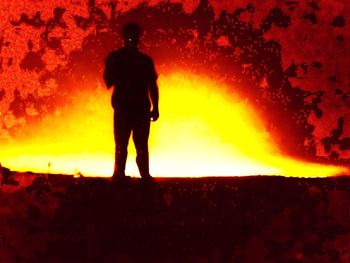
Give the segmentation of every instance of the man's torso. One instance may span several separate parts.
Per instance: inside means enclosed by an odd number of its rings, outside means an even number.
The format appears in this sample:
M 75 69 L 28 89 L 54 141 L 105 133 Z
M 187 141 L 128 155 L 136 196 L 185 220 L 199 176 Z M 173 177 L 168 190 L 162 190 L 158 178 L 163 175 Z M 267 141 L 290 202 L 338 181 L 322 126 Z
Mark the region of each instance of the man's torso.
M 148 114 L 150 109 L 150 103 L 148 93 L 149 86 L 152 81 L 155 81 L 156 75 L 153 64 L 152 59 L 136 49 L 132 50 L 125 48 L 121 48 L 110 53 L 107 59 L 109 61 L 107 64 L 109 68 L 107 69 L 110 73 L 115 87 L 112 97 L 112 104 L 114 108 L 121 113 L 130 114 Z

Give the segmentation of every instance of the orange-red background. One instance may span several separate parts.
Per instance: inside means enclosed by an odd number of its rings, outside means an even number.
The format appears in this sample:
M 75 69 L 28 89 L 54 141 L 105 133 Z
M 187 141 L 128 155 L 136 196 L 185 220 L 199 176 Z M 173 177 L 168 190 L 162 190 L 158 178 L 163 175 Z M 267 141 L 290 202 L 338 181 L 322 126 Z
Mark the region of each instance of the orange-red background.
M 350 6 L 347 1 L 302 1 L 293 3 L 284 1 L 121 1 L 4 1 L 0 2 L 0 122 L 0 161 L 17 169 L 51 170 L 57 172 L 78 172 L 106 175 L 110 172 L 113 155 L 113 137 L 111 133 L 111 111 L 108 92 L 104 89 L 101 77 L 104 59 L 108 52 L 122 44 L 119 35 L 121 24 L 131 20 L 139 22 L 146 28 L 141 48 L 154 58 L 160 76 L 161 118 L 154 126 L 150 145 L 154 156 L 153 169 L 158 175 L 228 175 L 258 173 L 293 175 L 329 175 L 338 172 L 321 166 L 320 171 L 311 166 L 311 171 L 290 170 L 286 167 L 310 167 L 309 162 L 331 163 L 341 165 L 348 163 L 350 144 L 348 93 L 350 68 L 348 23 Z M 279 158 L 289 160 L 302 159 L 302 163 L 282 163 Z M 240 149 L 238 158 L 235 149 Z M 245 164 L 238 169 L 238 163 Z

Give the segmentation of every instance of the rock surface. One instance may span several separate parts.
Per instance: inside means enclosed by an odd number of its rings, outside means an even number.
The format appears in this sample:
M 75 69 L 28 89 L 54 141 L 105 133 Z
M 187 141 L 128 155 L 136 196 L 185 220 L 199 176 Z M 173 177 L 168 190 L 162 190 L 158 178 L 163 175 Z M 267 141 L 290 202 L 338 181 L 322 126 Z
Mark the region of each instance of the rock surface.
M 115 184 L 110 179 L 94 178 L 75 178 L 63 175 L 43 175 L 14 173 L 13 178 L 19 184 L 2 184 L 0 191 L 0 262 L 200 262 L 350 262 L 349 246 L 350 236 L 350 178 L 346 177 L 312 179 L 256 176 L 252 177 L 208 178 L 195 179 L 185 178 L 166 179 L 157 177 L 155 185 L 144 185 L 136 178 L 126 185 Z

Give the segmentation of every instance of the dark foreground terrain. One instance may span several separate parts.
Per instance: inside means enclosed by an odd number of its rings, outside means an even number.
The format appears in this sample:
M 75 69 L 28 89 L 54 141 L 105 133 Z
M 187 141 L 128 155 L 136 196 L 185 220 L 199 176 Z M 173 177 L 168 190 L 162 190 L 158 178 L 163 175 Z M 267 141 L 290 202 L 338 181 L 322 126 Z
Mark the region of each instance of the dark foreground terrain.
M 350 262 L 350 177 L 314 179 L 257 176 L 249 177 L 182 179 L 164 179 L 158 178 L 153 186 L 142 184 L 137 178 L 125 186 L 116 185 L 108 179 L 94 178 L 75 178 L 63 175 L 42 175 L 27 173 L 16 173 L 5 171 L 1 178 L 0 195 L 0 263 L 83 262 L 189 262 L 197 263 L 232 262 Z

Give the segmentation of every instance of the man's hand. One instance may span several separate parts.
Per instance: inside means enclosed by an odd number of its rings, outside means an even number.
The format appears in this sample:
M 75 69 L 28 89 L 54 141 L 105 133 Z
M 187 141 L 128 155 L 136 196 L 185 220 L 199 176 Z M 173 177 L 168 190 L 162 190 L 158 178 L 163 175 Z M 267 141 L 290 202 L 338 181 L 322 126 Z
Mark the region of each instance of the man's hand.
M 159 117 L 159 112 L 157 108 L 156 110 L 152 110 L 150 114 L 150 117 L 151 121 L 155 122 L 156 121 L 157 121 Z

